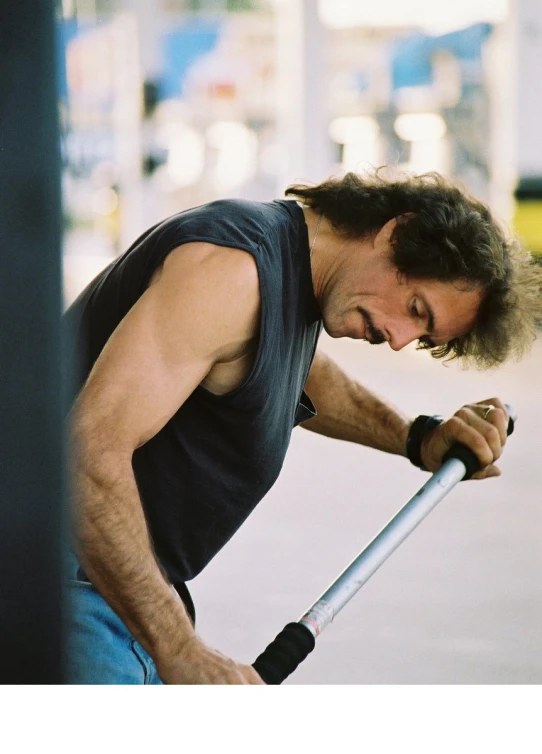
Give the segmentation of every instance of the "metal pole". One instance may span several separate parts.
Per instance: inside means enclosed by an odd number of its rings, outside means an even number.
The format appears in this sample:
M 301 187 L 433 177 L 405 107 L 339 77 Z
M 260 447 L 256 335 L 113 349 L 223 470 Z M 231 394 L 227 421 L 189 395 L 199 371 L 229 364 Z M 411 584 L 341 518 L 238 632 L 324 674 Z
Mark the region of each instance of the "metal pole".
M 450 490 L 462 479 L 465 473 L 465 466 L 461 461 L 453 459 L 446 462 L 431 478 L 405 505 L 309 609 L 298 621 L 308 628 L 315 637 L 332 621 L 335 616 L 397 548 L 413 531 L 435 507 Z
M 281 684 L 314 649 L 316 638 L 335 616 L 363 585 L 451 489 L 464 478 L 469 478 L 480 469 L 479 461 L 470 449 L 456 442 L 445 455 L 443 465 L 419 491 L 414 495 L 339 577 L 296 623 L 289 623 L 254 661 L 253 666 L 266 684 Z M 516 416 L 512 407 L 507 406 L 509 415 L 508 436 L 513 432 Z
M 61 543 L 63 512 L 63 387 L 61 332 L 61 241 L 60 174 L 55 35 L 55 8 L 53 0 L 20 0 L 0 4 L 0 176 L 0 322 L 0 536 L 0 684 L 54 684 L 63 682 L 62 655 Z

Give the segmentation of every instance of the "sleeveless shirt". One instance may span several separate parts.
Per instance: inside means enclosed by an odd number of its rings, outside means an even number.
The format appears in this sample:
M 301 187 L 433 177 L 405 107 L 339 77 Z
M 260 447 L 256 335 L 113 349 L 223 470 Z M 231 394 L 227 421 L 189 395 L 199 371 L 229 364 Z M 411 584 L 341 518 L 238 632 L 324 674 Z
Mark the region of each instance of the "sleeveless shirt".
M 227 394 L 216 395 L 199 385 L 161 430 L 134 453 L 132 465 L 155 552 L 172 583 L 182 583 L 195 577 L 225 544 L 275 482 L 282 467 L 293 427 L 316 413 L 304 388 L 321 329 L 320 316 L 313 290 L 307 229 L 301 207 L 293 200 L 258 202 L 243 200 L 220 200 L 177 214 L 147 231 L 122 255 L 93 280 L 64 314 L 74 343 L 77 377 L 74 391 L 79 391 L 112 332 L 147 288 L 152 275 L 168 254 L 179 245 L 199 241 L 243 250 L 253 255 L 258 271 L 261 302 L 258 343 L 252 369 L 242 385 Z

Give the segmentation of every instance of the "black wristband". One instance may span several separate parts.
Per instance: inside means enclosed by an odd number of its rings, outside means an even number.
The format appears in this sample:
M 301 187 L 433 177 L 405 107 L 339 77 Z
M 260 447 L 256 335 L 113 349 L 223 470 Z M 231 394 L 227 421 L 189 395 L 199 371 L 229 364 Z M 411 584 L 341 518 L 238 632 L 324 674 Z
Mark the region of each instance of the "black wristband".
M 406 449 L 407 456 L 412 464 L 425 471 L 429 470 L 423 464 L 421 458 L 421 448 L 424 437 L 436 427 L 440 425 L 444 420 L 443 416 L 433 415 L 435 416 L 420 415 L 412 422 L 407 436 Z

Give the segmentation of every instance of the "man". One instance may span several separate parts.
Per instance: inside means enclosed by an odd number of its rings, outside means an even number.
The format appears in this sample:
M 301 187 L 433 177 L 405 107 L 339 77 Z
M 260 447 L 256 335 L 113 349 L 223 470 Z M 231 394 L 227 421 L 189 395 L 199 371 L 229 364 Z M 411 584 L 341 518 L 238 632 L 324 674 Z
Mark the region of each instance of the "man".
M 445 422 L 429 416 L 411 421 L 348 377 L 316 347 L 322 325 L 330 335 L 386 343 L 396 351 L 415 340 L 438 356 L 459 356 L 483 366 L 495 365 L 525 348 L 534 337 L 534 321 L 539 314 L 540 271 L 504 238 L 485 207 L 434 175 L 393 181 L 349 175 L 314 187 L 291 186 L 285 200 L 266 203 L 225 200 L 184 212 L 151 229 L 88 286 L 66 315 L 74 330 L 81 369 L 71 422 L 74 445 L 75 557 L 71 558 L 72 614 L 69 631 L 71 681 L 83 683 L 262 683 L 255 671 L 206 646 L 193 629 L 193 608 L 185 582 L 197 575 L 234 533 L 279 475 L 293 426 L 302 422 L 307 429 L 409 457 L 417 466 L 434 471 L 453 442 L 469 445 L 481 462 L 480 480 L 500 474 L 495 464 L 506 442 L 507 410 L 498 398 L 464 406 Z

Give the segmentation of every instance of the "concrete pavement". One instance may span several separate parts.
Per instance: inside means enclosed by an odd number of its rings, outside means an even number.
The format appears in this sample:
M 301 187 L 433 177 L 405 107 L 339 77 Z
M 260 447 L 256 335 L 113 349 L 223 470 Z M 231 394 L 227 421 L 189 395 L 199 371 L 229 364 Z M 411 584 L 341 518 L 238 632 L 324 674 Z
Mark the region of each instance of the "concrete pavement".
M 491 373 L 464 371 L 454 365 L 446 367 L 410 347 L 396 355 L 388 347 L 322 337 L 321 346 L 364 384 L 387 397 L 413 417 L 419 413 L 451 413 L 464 403 L 497 395 L 516 407 L 520 418 L 500 464 L 503 474 L 501 478 L 458 485 L 369 581 L 318 639 L 315 651 L 286 683 L 294 684 L 537 684 L 542 682 L 541 622 L 542 618 L 541 556 L 542 510 L 542 400 L 542 339 L 538 340 L 529 358 Z M 403 459 L 322 437 L 299 428 L 295 432 L 281 478 L 234 538 L 191 585 L 198 612 L 198 632 L 208 643 L 242 661 L 251 663 L 287 621 L 297 620 L 428 477 Z

